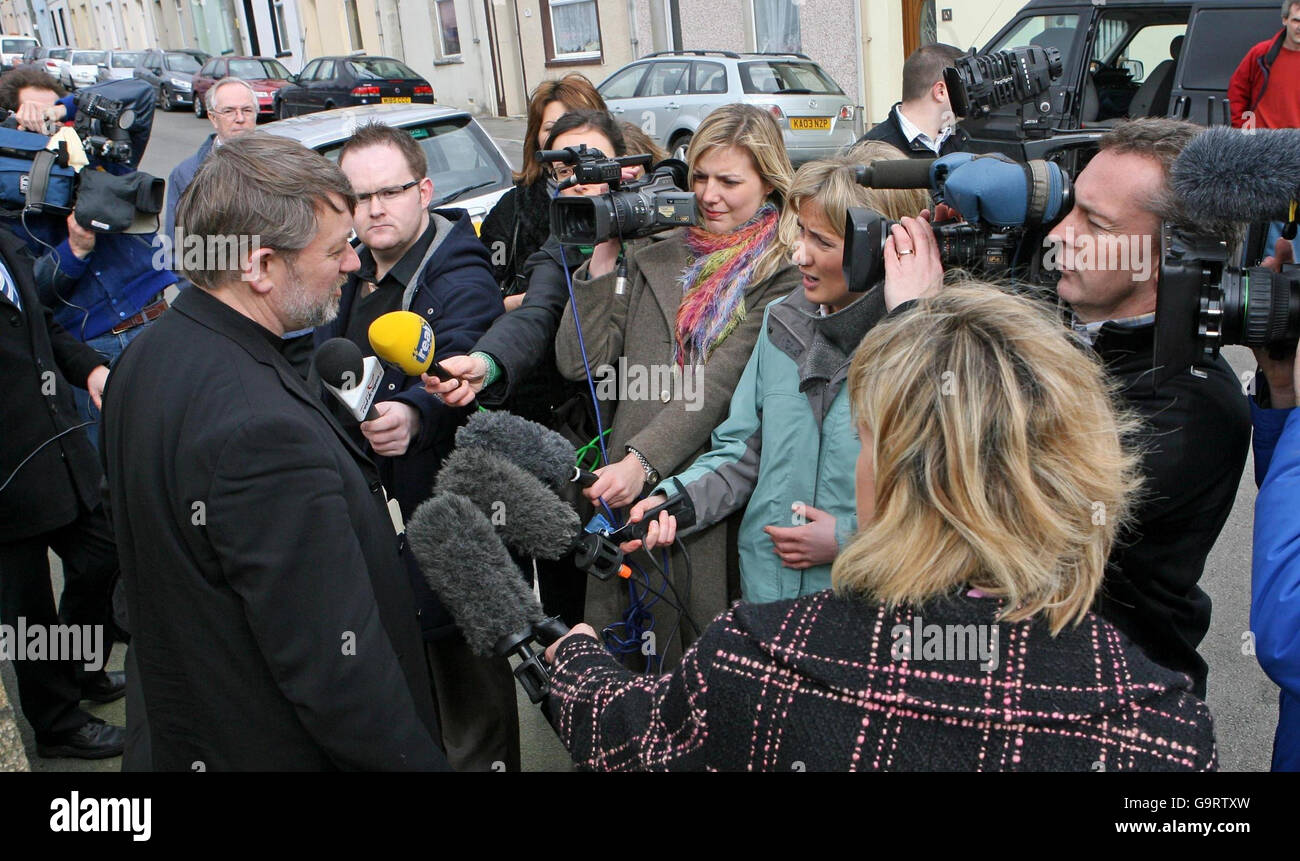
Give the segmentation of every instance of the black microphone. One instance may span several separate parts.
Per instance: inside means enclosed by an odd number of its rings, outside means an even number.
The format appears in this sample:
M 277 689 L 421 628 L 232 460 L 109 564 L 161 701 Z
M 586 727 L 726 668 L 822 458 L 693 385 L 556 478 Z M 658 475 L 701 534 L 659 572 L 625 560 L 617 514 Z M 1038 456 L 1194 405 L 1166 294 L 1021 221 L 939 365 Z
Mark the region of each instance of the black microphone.
M 1169 180 L 1191 221 L 1214 223 L 1289 220 L 1291 201 L 1300 198 L 1300 130 L 1288 129 L 1271 130 L 1261 129 L 1247 131 L 1219 126 L 1204 131 L 1190 141 L 1176 160 Z
M 359 348 L 352 341 L 341 337 L 327 340 L 319 347 L 312 360 L 315 369 L 324 384 L 358 421 L 370 421 L 380 416 L 373 406 L 383 374 L 382 365 L 376 357 L 363 357 Z
M 538 653 L 532 649 L 533 642 L 547 647 L 568 632 L 568 626 L 554 616 L 548 618 L 488 520 L 474 502 L 458 494 L 439 492 L 416 508 L 406 526 L 407 541 L 430 587 L 447 606 L 473 653 L 484 657 L 516 655 L 521 661 L 513 672 L 534 704 L 544 700 L 549 686 L 549 674 Z
M 931 167 L 936 159 L 903 159 L 875 161 L 869 166 L 860 166 L 855 169 L 855 177 L 858 184 L 866 187 L 884 189 L 929 189 L 931 185 Z

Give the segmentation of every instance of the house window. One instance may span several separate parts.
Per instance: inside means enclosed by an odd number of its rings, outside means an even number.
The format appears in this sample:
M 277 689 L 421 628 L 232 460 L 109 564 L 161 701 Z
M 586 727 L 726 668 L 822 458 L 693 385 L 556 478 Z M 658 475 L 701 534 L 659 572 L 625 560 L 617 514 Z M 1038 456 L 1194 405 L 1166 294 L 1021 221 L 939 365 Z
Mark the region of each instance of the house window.
M 289 32 L 283 0 L 267 0 L 271 12 L 270 16 L 277 57 L 289 53 L 287 38 Z
M 436 9 L 441 47 L 441 57 L 448 57 L 457 55 L 461 53 L 454 0 L 436 0 Z
M 344 0 L 344 4 L 347 20 L 352 50 L 360 50 L 364 49 L 359 19 L 357 4 L 357 0 Z
M 548 60 L 554 62 L 600 60 L 602 56 L 598 9 L 595 0 L 540 0 L 542 14 L 543 32 Z
M 800 4 L 787 0 L 752 0 L 754 20 L 756 51 L 761 52 L 784 53 L 797 52 L 801 50 L 801 35 L 799 17 Z

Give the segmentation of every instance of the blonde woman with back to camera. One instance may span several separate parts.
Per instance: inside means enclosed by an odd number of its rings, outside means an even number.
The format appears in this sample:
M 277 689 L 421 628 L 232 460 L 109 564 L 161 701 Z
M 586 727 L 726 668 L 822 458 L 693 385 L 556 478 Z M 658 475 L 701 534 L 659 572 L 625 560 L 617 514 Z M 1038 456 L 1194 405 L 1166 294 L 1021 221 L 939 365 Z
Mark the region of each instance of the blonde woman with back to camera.
M 698 209 L 698 226 L 671 231 L 626 259 L 626 288 L 619 291 L 616 271 L 622 250 L 616 238 L 597 245 L 588 264 L 572 278 L 581 336 L 574 320 L 574 302 L 565 310 L 556 342 L 558 370 L 569 379 L 585 380 L 589 367 L 605 412 L 616 398 L 606 448 L 608 463 L 597 471 L 600 479 L 583 493 L 602 511 L 627 508 L 651 488 L 708 449 L 710 433 L 725 416 L 731 396 L 757 340 L 766 304 L 796 288 L 800 278 L 779 238 L 778 223 L 793 174 L 780 132 L 771 114 L 749 105 L 733 104 L 711 112 L 694 135 L 688 154 L 689 174 Z M 691 559 L 690 572 L 681 549 L 671 552 L 669 573 L 679 595 L 674 597 L 648 558 L 639 559 L 655 590 L 670 596 L 657 601 L 643 579 L 589 582 L 585 618 L 602 628 L 612 648 L 658 668 L 672 664 L 697 633 L 689 623 L 710 619 L 728 605 L 728 568 L 728 521 L 684 540 Z M 691 619 L 680 619 L 667 602 L 687 603 Z M 653 617 L 639 610 L 650 603 Z
M 985 284 L 951 287 L 880 323 L 865 337 L 853 360 L 848 386 L 862 446 L 855 470 L 859 533 L 834 563 L 831 589 L 797 599 L 733 608 L 712 623 L 673 673 L 650 680 L 617 667 L 583 625 L 547 651 L 553 662 L 552 705 L 560 737 L 577 763 L 592 769 L 1096 771 L 1214 770 L 1217 766 L 1212 720 L 1205 704 L 1191 695 L 1189 678 L 1156 665 L 1111 625 L 1090 611 L 1113 543 L 1137 489 L 1137 458 L 1120 443 L 1134 424 L 1119 412 L 1099 364 L 1078 350 L 1050 312 Z

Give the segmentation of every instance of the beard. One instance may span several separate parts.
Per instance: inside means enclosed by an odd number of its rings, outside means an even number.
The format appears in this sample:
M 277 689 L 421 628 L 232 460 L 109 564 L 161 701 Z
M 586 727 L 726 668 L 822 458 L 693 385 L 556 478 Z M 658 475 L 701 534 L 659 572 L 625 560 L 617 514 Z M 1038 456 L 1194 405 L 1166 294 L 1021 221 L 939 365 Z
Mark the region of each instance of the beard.
M 288 268 L 291 282 L 282 297 L 282 310 L 286 318 L 286 324 L 290 331 L 313 328 L 325 325 L 331 322 L 337 317 L 341 296 L 338 291 L 347 280 L 345 276 L 338 279 L 324 298 L 314 297 L 290 262 Z

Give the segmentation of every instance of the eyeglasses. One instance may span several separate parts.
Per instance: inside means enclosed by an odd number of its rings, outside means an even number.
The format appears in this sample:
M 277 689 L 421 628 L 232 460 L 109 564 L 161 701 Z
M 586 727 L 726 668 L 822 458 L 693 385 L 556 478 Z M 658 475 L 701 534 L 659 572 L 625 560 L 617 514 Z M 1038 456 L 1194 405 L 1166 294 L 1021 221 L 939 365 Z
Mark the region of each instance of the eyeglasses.
M 217 109 L 212 112 L 223 117 L 230 117 L 235 115 L 255 117 L 258 112 L 257 107 L 226 107 L 228 108 Z
M 356 194 L 358 203 L 363 204 L 367 202 L 373 197 L 377 197 L 381 202 L 390 203 L 398 199 L 403 193 L 419 184 L 420 179 L 415 179 L 403 185 L 383 188 L 376 191 Z
M 551 168 L 551 176 L 558 182 L 564 182 L 575 175 L 575 167 L 567 165 L 553 165 Z

